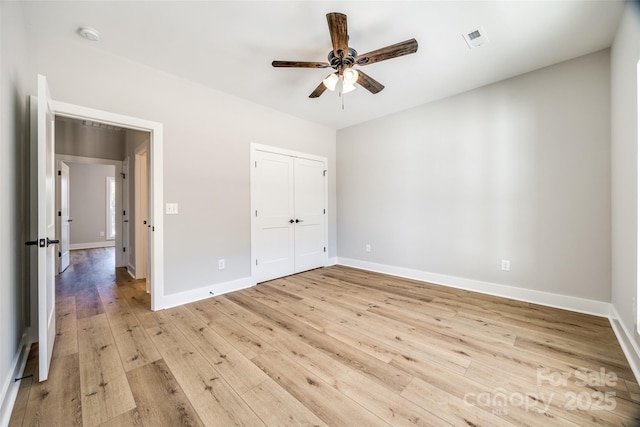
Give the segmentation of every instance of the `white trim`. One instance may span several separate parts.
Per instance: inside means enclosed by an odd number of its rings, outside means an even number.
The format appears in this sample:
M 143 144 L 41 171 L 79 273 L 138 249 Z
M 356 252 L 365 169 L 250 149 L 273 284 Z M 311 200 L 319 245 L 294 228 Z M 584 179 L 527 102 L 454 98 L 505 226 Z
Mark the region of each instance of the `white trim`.
M 610 323 L 626 358 L 635 376 L 636 381 L 640 382 L 640 350 L 633 336 L 619 319 L 621 318 L 612 303 L 610 306 L 610 313 L 609 317 Z
M 70 244 L 70 250 L 76 250 L 87 249 L 98 248 L 115 247 L 115 240 L 110 240 L 108 241 L 80 243 Z
M 149 152 L 151 165 L 148 172 L 150 177 L 149 188 L 150 196 L 149 219 L 153 229 L 150 248 L 149 249 L 152 254 L 149 258 L 152 272 L 151 295 L 151 310 L 155 311 L 164 308 L 161 303 L 164 295 L 164 252 L 163 245 L 164 241 L 163 191 L 163 127 L 162 123 L 137 118 L 57 101 L 52 101 L 55 115 L 80 119 L 87 119 L 126 128 L 150 132 L 150 141 Z
M 457 277 L 411 269 L 339 257 L 337 264 L 411 279 L 456 288 L 527 302 L 603 317 L 610 317 L 610 303 L 541 291 Z
M 20 343 L 20 349 L 15 356 L 9 370 L 9 376 L 2 380 L 2 388 L 0 396 L 0 426 L 8 426 L 20 385 L 20 381 L 13 381 L 17 378 L 22 377 L 31 346 L 28 342 L 28 332 L 25 330 Z
M 162 303 L 164 308 L 170 308 L 206 299 L 215 296 L 217 296 L 251 287 L 256 285 L 256 283 L 251 277 L 247 277 L 231 281 L 206 286 L 196 289 L 182 292 L 174 294 L 166 295 Z
M 56 154 L 56 160 L 61 161 L 68 163 L 98 164 L 101 165 L 112 165 L 117 167 L 122 165 L 122 161 L 109 159 L 96 158 L 70 155 Z
M 338 258 L 336 257 L 329 257 L 327 261 L 327 267 L 330 266 L 334 266 L 338 264 Z
M 136 270 L 134 266 L 132 266 L 129 262 L 126 267 L 128 273 L 131 277 L 131 278 L 135 280 L 135 276 L 136 272 L 135 270 Z

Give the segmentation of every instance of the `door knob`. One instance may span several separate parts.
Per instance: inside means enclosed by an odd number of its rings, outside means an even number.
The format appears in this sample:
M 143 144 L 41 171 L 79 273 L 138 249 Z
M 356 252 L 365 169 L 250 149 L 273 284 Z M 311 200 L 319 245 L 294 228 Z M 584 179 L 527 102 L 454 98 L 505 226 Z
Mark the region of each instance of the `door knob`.
M 300 223 L 304 221 L 302 220 L 296 219 L 295 222 L 298 223 Z
M 54 240 L 47 238 L 46 241 L 46 245 L 47 247 L 51 245 L 52 244 L 59 244 L 59 240 Z
M 72 222 L 73 220 L 72 219 L 68 219 L 67 222 Z
M 31 246 L 36 245 L 38 244 L 38 240 L 32 240 L 34 241 L 29 241 L 25 242 L 25 245 Z
M 295 220 L 291 219 L 290 218 L 289 223 L 293 224 L 291 223 L 294 223 L 294 221 Z

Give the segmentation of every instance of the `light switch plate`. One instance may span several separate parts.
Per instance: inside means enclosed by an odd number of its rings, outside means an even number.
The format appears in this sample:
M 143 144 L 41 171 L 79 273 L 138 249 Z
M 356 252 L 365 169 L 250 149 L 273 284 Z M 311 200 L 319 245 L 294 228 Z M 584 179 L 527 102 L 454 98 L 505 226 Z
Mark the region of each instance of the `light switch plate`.
M 178 204 L 176 203 L 166 203 L 166 206 L 165 211 L 167 215 L 173 215 L 178 214 Z

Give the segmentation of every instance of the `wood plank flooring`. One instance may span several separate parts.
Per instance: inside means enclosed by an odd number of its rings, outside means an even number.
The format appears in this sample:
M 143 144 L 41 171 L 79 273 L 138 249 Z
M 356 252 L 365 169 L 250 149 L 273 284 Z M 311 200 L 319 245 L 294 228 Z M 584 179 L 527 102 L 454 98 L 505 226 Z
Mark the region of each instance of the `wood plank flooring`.
M 23 380 L 9 426 L 377 426 L 637 426 L 640 413 L 640 388 L 606 319 L 342 267 L 323 268 L 257 285 L 250 289 L 154 313 L 142 281 L 133 281 L 123 269 L 113 269 L 113 249 L 72 251 L 72 267 L 57 277 L 57 337 L 49 381 L 37 383 L 37 345 L 33 347 L 24 373 L 36 376 Z

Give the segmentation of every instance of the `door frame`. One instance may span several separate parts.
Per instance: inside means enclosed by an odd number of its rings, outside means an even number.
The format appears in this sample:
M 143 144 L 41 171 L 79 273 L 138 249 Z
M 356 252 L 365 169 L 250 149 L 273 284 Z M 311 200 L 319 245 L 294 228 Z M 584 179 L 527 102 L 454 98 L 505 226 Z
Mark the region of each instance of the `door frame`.
M 162 309 L 166 306 L 164 295 L 164 254 L 163 245 L 164 241 L 163 214 L 163 127 L 162 123 L 147 120 L 76 105 L 53 100 L 54 115 L 83 120 L 89 120 L 120 127 L 143 131 L 150 133 L 149 148 L 149 168 L 148 172 L 149 180 L 149 219 L 152 229 L 148 254 L 148 261 L 150 265 L 152 281 L 150 286 L 151 302 L 151 310 L 156 311 Z
M 257 152 L 265 152 L 287 156 L 312 160 L 322 162 L 328 174 L 328 159 L 325 157 L 272 146 L 251 142 L 250 145 L 250 200 L 251 208 L 250 212 L 251 220 L 251 274 L 253 279 L 257 281 L 258 273 L 256 264 L 257 246 L 257 237 L 259 230 L 255 215 L 253 214 L 257 208 L 257 198 L 254 193 L 255 186 L 254 181 L 255 177 L 254 173 L 255 169 L 254 165 L 257 160 Z M 329 264 L 328 256 L 329 250 L 329 207 L 328 203 L 329 199 L 329 194 L 328 179 L 324 180 L 324 205 L 326 209 L 326 215 L 324 215 L 324 239 L 327 247 L 327 251 L 325 255 L 325 267 Z
M 122 183 L 123 179 L 121 174 L 123 162 L 118 160 L 103 159 L 99 158 L 60 154 L 56 154 L 56 165 L 59 165 L 61 162 L 68 163 L 106 165 L 114 166 L 115 170 L 116 188 L 116 213 L 122 210 L 123 198 Z M 116 255 L 116 267 L 125 266 L 122 261 L 121 256 L 119 261 L 118 253 L 122 253 L 123 243 L 122 224 L 117 222 L 116 225 L 116 238 L 113 246 L 115 247 Z M 56 203 L 58 204 L 60 200 L 60 194 L 56 194 Z
M 60 242 L 58 249 L 59 253 L 56 259 L 56 275 L 61 273 L 64 271 L 62 267 L 61 248 L 63 244 L 62 221 L 61 210 L 62 212 L 62 177 L 60 173 L 63 168 L 63 164 L 68 169 L 69 167 L 68 162 L 59 159 L 57 154 L 55 157 L 55 168 L 54 172 L 56 176 L 55 212 L 58 212 L 56 219 L 56 234 L 57 238 Z M 69 189 L 70 191 L 69 176 L 67 176 L 67 214 L 69 214 L 70 208 L 69 202 L 70 198 Z M 70 245 L 68 241 L 66 245 Z

